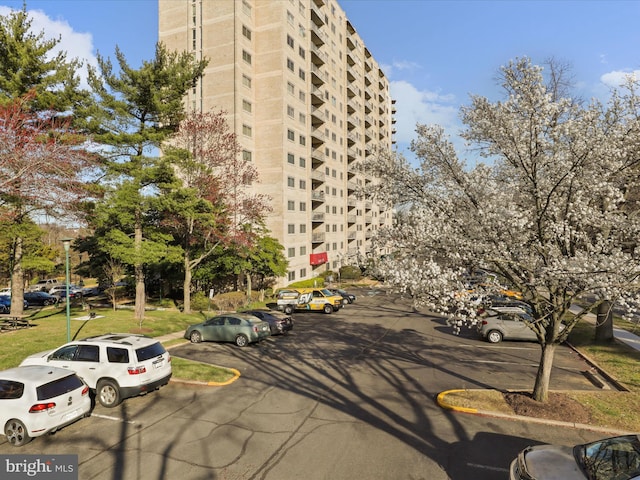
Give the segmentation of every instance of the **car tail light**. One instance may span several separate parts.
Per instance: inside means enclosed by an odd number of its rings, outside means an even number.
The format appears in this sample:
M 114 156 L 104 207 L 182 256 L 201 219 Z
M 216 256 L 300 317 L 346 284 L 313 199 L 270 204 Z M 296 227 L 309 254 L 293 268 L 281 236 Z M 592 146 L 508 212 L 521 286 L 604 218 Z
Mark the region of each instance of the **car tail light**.
M 254 326 L 253 329 L 254 332 L 258 333 L 259 331 L 258 327 L 256 326 Z
M 37 413 L 49 410 L 55 408 L 56 406 L 55 402 L 47 402 L 49 403 L 35 404 L 29 409 L 29 413 Z
M 81 394 L 83 396 L 87 395 L 89 392 L 89 387 L 87 386 L 85 386 L 82 391 Z
M 139 367 L 130 367 L 127 369 L 130 376 L 131 375 L 135 375 L 142 374 L 146 372 L 146 367 L 142 366 L 137 366 Z
M 482 320 L 481 324 L 483 325 L 487 325 L 489 323 L 485 320 Z

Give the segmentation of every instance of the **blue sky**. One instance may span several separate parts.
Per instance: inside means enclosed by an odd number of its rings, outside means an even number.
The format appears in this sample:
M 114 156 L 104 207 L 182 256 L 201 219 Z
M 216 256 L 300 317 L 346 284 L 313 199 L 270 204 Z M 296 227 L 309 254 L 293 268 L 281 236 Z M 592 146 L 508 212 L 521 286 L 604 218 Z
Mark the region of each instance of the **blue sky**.
M 441 124 L 453 135 L 461 127 L 458 117 L 459 106 L 468 104 L 471 93 L 500 99 L 495 79 L 500 66 L 517 57 L 527 56 L 539 65 L 551 57 L 571 64 L 579 95 L 586 99 L 594 97 L 605 98 L 608 87 L 618 82 L 623 74 L 637 72 L 640 76 L 640 1 L 594 0 L 553 1 L 549 0 L 453 1 L 423 0 L 340 0 L 340 4 L 369 49 L 391 81 L 391 92 L 397 103 L 397 139 L 402 152 L 414 136 L 415 123 Z M 157 0 L 27 0 L 27 11 L 33 11 L 35 29 L 53 35 L 63 35 L 62 47 L 73 57 L 87 58 L 90 63 L 95 64 L 95 52 L 113 58 L 116 44 L 136 68 L 144 60 L 152 58 L 157 37 Z M 23 0 L 0 0 L 0 14 L 6 14 L 6 7 L 21 9 Z

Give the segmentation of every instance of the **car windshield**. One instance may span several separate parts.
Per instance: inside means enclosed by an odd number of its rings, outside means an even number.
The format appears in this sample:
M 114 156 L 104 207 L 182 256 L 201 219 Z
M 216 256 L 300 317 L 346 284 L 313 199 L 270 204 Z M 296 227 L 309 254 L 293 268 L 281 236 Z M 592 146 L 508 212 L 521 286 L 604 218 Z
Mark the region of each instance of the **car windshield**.
M 576 459 L 589 480 L 626 480 L 637 477 L 640 473 L 640 441 L 637 435 L 630 435 L 612 438 L 583 445 L 575 446 L 574 453 Z

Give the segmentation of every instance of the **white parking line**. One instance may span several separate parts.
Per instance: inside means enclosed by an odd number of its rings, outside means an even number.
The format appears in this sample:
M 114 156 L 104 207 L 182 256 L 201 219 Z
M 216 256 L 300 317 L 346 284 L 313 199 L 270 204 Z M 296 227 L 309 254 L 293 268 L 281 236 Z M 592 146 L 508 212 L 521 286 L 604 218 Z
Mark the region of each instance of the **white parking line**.
M 470 467 L 477 468 L 487 470 L 499 472 L 509 472 L 509 469 L 505 468 L 488 466 L 489 465 L 483 465 L 472 463 L 468 463 L 466 464 Z
M 104 419 L 115 421 L 123 423 L 131 424 L 135 424 L 137 422 L 133 421 L 129 421 L 118 417 L 109 416 L 98 414 L 93 414 L 92 412 L 91 417 L 103 418 Z

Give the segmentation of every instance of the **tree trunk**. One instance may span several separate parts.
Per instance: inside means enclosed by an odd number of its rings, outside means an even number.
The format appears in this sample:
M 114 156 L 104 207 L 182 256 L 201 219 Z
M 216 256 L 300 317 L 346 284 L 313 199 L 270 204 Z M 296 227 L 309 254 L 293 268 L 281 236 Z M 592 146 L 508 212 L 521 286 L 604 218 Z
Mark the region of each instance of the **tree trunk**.
M 611 343 L 614 339 L 613 326 L 612 303 L 608 300 L 604 301 L 598 306 L 597 317 L 595 332 L 595 343 Z
M 185 248 L 184 261 L 184 271 L 183 294 L 183 313 L 191 314 L 190 299 L 190 287 L 192 279 L 192 274 L 189 253 Z
M 555 351 L 557 344 L 554 343 L 550 344 L 545 344 L 542 348 L 540 363 L 538 368 L 533 393 L 533 399 L 540 402 L 546 402 L 548 399 L 548 393 L 551 373 Z
M 22 257 L 23 251 L 22 247 L 23 241 L 21 237 L 17 237 L 14 242 L 11 276 L 11 299 L 12 297 L 10 312 L 13 315 L 19 315 L 23 314 L 23 307 L 24 281 L 22 265 Z
M 135 306 L 135 318 L 139 323 L 141 328 L 144 317 L 146 299 L 145 290 L 145 283 L 144 266 L 141 259 L 142 257 L 142 226 L 137 222 L 134 232 L 134 246 L 136 253 L 136 259 L 134 267 L 136 287 Z

